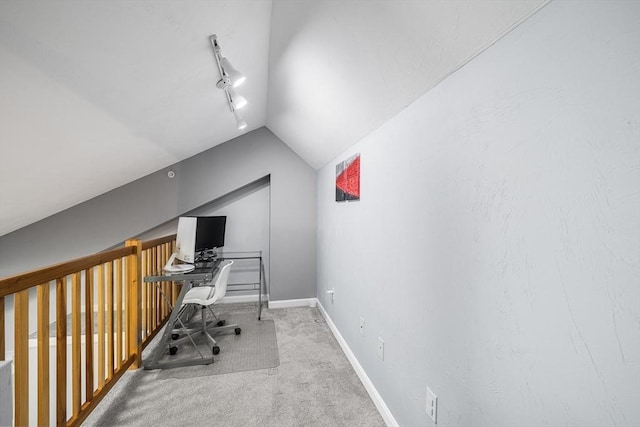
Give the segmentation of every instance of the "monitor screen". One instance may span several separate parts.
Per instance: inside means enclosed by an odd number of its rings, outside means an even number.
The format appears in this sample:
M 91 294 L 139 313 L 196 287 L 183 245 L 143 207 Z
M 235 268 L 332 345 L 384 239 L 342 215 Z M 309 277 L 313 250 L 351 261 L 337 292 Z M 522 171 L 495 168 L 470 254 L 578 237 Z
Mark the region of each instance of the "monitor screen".
M 195 251 L 197 252 L 205 250 L 209 250 L 223 247 L 225 242 L 226 216 L 201 216 L 197 218 L 197 223 L 195 243 Z

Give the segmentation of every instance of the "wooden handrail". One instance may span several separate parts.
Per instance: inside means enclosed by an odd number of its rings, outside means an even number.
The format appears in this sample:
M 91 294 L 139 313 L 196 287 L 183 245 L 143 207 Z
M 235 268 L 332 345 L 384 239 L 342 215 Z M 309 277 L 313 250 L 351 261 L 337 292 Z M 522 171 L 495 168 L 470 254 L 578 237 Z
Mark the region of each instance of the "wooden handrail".
M 160 246 L 165 243 L 169 243 L 175 240 L 176 238 L 176 234 L 167 236 L 143 242 L 142 243 L 142 250 L 144 250 L 159 246 Z
M 0 279 L 0 297 L 2 297 L 19 292 L 40 284 L 44 283 L 102 264 L 109 262 L 117 258 L 121 258 L 133 254 L 135 249 L 132 247 L 124 247 L 106 251 L 43 268 L 20 274 L 3 278 Z

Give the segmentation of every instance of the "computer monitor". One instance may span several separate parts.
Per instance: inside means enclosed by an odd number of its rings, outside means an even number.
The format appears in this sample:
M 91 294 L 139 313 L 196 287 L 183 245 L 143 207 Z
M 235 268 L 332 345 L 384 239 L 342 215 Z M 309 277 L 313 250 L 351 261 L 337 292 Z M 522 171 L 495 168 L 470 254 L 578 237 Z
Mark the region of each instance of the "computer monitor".
M 164 267 L 164 270 L 170 272 L 188 272 L 194 269 L 196 240 L 197 222 L 197 218 L 193 217 L 179 217 L 176 239 L 176 251 L 171 256 Z M 174 264 L 176 259 L 186 264 Z
M 180 217 L 178 221 L 178 226 L 176 240 L 176 250 L 165 265 L 164 270 L 168 272 L 189 272 L 195 268 L 194 263 L 202 261 L 207 261 L 215 256 L 215 249 L 223 247 L 225 242 L 226 220 L 226 216 L 202 216 L 198 217 Z M 186 264 L 174 264 L 176 259 Z
M 223 247 L 225 242 L 226 216 L 199 216 L 197 219 L 197 223 L 195 243 L 195 249 L 196 253 L 204 251 L 208 251 Z

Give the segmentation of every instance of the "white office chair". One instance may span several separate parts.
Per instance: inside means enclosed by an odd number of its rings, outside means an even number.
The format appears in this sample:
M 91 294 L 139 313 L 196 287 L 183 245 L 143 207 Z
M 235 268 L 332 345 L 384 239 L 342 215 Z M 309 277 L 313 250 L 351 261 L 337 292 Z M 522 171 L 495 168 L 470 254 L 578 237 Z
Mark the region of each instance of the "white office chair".
M 225 296 L 231 267 L 234 261 L 229 260 L 222 263 L 220 267 L 220 271 L 214 282 L 201 286 L 194 287 L 187 291 L 182 303 L 185 310 L 190 305 L 195 306 L 200 309 L 201 315 L 201 324 L 199 328 L 185 328 L 173 330 L 174 335 L 181 333 L 201 332 L 208 339 L 212 346 L 212 351 L 214 355 L 219 354 L 220 349 L 212 335 L 221 333 L 233 330 L 237 336 L 241 333 L 241 328 L 236 324 L 226 325 L 224 320 L 219 320 L 210 307 Z M 205 308 L 209 309 L 215 320 L 206 321 L 206 315 Z M 171 354 L 175 354 L 177 348 L 171 350 Z

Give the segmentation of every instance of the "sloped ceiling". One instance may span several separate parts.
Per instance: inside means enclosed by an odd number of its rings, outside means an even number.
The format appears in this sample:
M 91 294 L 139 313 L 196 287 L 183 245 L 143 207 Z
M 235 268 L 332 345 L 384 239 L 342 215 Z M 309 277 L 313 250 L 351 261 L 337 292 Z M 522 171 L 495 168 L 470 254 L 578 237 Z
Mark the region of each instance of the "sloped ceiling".
M 311 165 L 317 169 L 378 127 L 438 83 L 442 79 L 486 48 L 547 2 L 538 0 L 498 1 L 400 1 L 378 0 L 358 1 L 274 1 L 271 31 L 267 126 Z
M 118 1 L 0 0 L 0 236 L 191 156 L 247 132 L 266 125 L 314 168 L 319 168 L 394 115 L 547 2 L 546 0 L 494 1 L 324 1 L 314 0 Z M 238 90 L 250 103 L 242 112 L 250 127 L 238 132 L 222 92 L 215 88 L 218 75 L 208 37 L 217 33 L 223 54 L 247 75 L 247 82 Z

